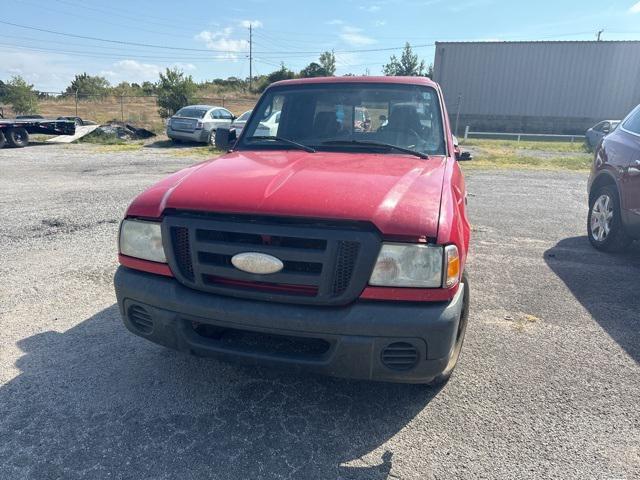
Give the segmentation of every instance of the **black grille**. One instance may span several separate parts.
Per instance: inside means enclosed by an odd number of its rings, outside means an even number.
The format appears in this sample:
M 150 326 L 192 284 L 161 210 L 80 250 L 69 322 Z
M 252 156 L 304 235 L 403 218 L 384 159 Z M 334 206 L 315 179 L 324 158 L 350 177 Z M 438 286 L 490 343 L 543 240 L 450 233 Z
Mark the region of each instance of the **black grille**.
M 130 321 L 140 332 L 150 334 L 153 328 L 153 323 L 152 319 L 150 315 L 143 307 L 137 306 L 133 306 L 128 309 L 128 316 Z
M 205 291 L 273 301 L 335 305 L 348 303 L 356 298 L 366 285 L 380 247 L 380 240 L 374 228 L 353 227 L 348 228 L 343 225 L 287 223 L 279 219 L 246 219 L 236 216 L 226 219 L 219 215 L 213 218 L 183 214 L 166 216 L 163 225 L 165 237 L 172 239 L 168 248 L 168 260 L 178 280 L 189 287 Z M 248 273 L 233 267 L 231 260 L 234 255 L 247 252 L 255 252 L 269 254 L 281 260 L 284 266 L 280 272 L 263 275 Z
M 236 329 L 226 328 L 196 322 L 192 322 L 192 327 L 195 333 L 208 340 L 229 349 L 259 353 L 313 359 L 319 358 L 328 352 L 331 346 L 326 340 L 317 338 L 288 336 Z
M 384 348 L 381 355 L 381 360 L 384 365 L 390 369 L 398 371 L 404 371 L 412 369 L 418 363 L 419 354 L 416 347 L 406 342 L 395 342 Z
M 188 228 L 182 227 L 178 227 L 171 230 L 172 236 L 172 240 L 177 263 L 183 276 L 190 281 L 194 281 L 194 274 L 189 241 L 189 232 Z
M 356 242 L 342 241 L 338 245 L 338 250 L 336 266 L 333 283 L 333 291 L 334 295 L 341 295 L 349 286 L 360 247 L 360 244 Z

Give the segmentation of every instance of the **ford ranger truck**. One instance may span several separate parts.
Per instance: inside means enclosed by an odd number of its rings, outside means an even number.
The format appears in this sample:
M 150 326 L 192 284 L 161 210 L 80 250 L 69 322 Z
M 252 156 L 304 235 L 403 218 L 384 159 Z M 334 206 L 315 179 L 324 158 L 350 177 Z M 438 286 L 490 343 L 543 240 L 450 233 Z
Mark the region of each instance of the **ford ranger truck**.
M 274 83 L 263 93 L 238 139 L 228 132 L 231 148 L 225 155 L 178 171 L 140 194 L 128 208 L 119 233 L 119 267 L 115 276 L 115 290 L 124 325 L 133 333 L 161 345 L 200 356 L 214 356 L 350 378 L 413 383 L 444 384 L 457 364 L 466 329 L 469 305 L 469 285 L 465 271 L 470 236 L 464 179 L 454 153 L 454 144 L 440 87 L 428 79 L 420 77 L 336 77 L 291 80 Z M 260 124 L 280 111 L 277 129 L 268 133 Z M 367 110 L 372 124 L 365 130 L 358 124 L 361 111 Z

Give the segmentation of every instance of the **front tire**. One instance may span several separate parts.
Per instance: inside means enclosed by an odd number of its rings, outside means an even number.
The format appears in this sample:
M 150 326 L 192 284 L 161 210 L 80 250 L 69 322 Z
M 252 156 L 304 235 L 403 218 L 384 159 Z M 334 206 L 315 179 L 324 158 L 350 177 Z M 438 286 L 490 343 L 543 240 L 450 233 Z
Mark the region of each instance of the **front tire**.
M 27 146 L 29 142 L 29 134 L 25 128 L 20 127 L 18 128 L 12 128 L 7 131 L 6 135 L 6 139 L 10 146 L 17 148 L 21 148 Z
M 631 243 L 632 239 L 625 233 L 622 221 L 621 210 L 618 192 L 614 186 L 607 185 L 597 190 L 595 194 L 591 196 L 587 224 L 588 238 L 593 247 L 601 251 L 614 252 L 620 251 L 624 249 Z
M 467 275 L 464 273 L 462 278 L 463 290 L 463 304 L 454 346 L 445 369 L 442 373 L 435 377 L 428 385 L 432 387 L 440 387 L 446 384 L 449 380 L 459 360 L 467 328 L 468 322 L 470 299 L 470 288 Z
M 209 135 L 208 144 L 210 146 L 215 146 L 215 142 L 216 130 L 214 129 L 212 129 Z

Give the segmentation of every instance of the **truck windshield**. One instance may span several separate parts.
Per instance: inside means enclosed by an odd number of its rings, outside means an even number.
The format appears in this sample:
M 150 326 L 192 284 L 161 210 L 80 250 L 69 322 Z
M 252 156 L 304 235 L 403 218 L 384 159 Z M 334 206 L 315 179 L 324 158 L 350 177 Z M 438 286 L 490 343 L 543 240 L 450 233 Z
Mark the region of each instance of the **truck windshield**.
M 239 140 L 238 148 L 243 150 L 293 148 L 293 146 L 275 138 L 285 139 L 318 150 L 354 152 L 366 151 L 398 154 L 399 149 L 384 148 L 385 144 L 417 152 L 424 155 L 442 155 L 446 152 L 441 112 L 437 94 L 434 89 L 427 86 L 365 83 L 335 83 L 283 86 L 268 90 L 257 105 L 255 112 Z

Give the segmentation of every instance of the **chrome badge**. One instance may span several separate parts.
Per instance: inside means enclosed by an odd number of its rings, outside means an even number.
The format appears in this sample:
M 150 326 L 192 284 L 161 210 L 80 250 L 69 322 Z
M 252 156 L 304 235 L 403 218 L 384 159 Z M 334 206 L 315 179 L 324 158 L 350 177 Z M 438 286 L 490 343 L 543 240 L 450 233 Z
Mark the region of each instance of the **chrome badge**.
M 283 261 L 273 256 L 267 254 L 255 252 L 246 252 L 234 255 L 231 259 L 233 266 L 239 270 L 249 273 L 256 274 L 272 274 L 281 271 L 284 267 Z

